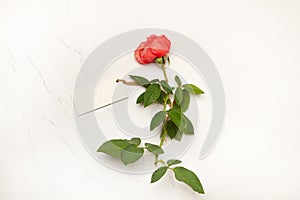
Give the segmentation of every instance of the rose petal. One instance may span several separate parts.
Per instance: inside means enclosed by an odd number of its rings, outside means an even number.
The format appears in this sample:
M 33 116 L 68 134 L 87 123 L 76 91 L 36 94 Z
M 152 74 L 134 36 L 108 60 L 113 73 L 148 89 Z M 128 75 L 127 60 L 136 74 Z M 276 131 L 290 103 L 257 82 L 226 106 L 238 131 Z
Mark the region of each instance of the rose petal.
M 141 64 L 146 64 L 143 60 L 141 56 L 141 53 L 144 49 L 147 43 L 146 42 L 142 42 L 137 48 L 134 52 L 135 59 Z
M 157 38 L 159 37 L 153 34 L 152 34 L 147 37 L 147 41 L 146 42 L 148 43 L 152 41 Z
M 145 64 L 153 62 L 156 57 L 152 52 L 150 48 L 150 46 L 153 40 L 154 40 L 158 37 L 157 36 L 152 34 L 153 35 L 151 35 L 147 37 L 147 41 L 143 44 L 143 48 L 144 47 L 140 54 L 142 61 L 143 59 L 144 64 Z
M 156 57 L 160 57 L 164 56 L 169 52 L 171 44 L 170 40 L 164 35 L 160 35 L 162 36 L 159 36 L 153 40 L 151 42 L 150 47 L 152 51 L 152 52 Z
M 157 56 L 153 54 L 151 48 L 147 47 L 146 46 L 142 52 L 141 51 L 141 56 L 142 60 L 146 63 L 150 63 L 153 62 L 156 57 Z

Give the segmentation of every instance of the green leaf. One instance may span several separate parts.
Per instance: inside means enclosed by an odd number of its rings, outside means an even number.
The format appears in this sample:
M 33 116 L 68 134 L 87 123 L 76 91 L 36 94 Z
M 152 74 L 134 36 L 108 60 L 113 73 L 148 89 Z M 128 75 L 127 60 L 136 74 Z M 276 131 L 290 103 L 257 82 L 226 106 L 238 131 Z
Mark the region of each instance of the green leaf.
M 154 130 L 157 127 L 163 122 L 165 121 L 166 117 L 166 111 L 161 111 L 157 113 L 156 113 L 152 119 L 151 122 L 150 127 L 150 131 Z
M 177 104 L 181 104 L 183 97 L 183 92 L 181 87 L 178 87 L 175 92 L 175 100 Z
M 181 141 L 182 137 L 183 134 L 175 124 L 170 120 L 166 123 L 167 128 L 167 132 L 168 136 L 172 139 L 174 139 L 178 141 Z
M 161 89 L 160 88 L 159 84 L 152 84 L 148 86 L 145 92 L 144 99 L 144 107 L 146 107 L 153 103 L 154 102 L 159 98 Z
M 167 95 L 162 89 L 159 97 L 157 100 L 158 103 L 163 104 L 164 104 L 165 99 L 167 96 Z M 169 103 L 171 102 L 169 98 L 167 101 L 167 104 L 171 104 Z
M 121 159 L 124 164 L 127 165 L 127 164 L 135 162 L 141 158 L 144 152 L 144 149 L 142 148 L 140 148 L 132 144 L 131 144 L 125 148 L 121 153 Z
M 174 139 L 178 141 L 181 141 L 183 133 L 182 133 L 179 129 L 177 133 L 174 138 Z
M 181 87 L 181 83 L 182 84 L 180 79 L 176 74 L 175 79 L 175 80 L 179 87 L 180 85 Z
M 174 123 L 179 129 L 181 131 L 184 133 L 189 134 L 194 134 L 194 129 L 192 124 L 190 120 L 183 114 L 174 109 L 170 109 L 168 112 L 168 115 Z
M 189 93 L 196 94 L 204 94 L 204 93 L 201 89 L 196 86 L 192 84 L 186 84 L 182 86 L 184 87 L 183 88 L 187 90 Z
M 204 194 L 204 191 L 202 185 L 200 181 L 195 173 L 183 167 L 175 167 L 173 170 L 175 174 L 175 177 L 178 181 L 183 182 L 189 186 L 196 192 L 203 194 Z
M 159 168 L 152 174 L 151 181 L 151 183 L 153 183 L 159 180 L 166 172 L 168 168 L 164 166 Z
M 175 99 L 173 102 L 173 110 L 175 110 L 180 113 L 181 113 L 181 108 L 180 104 L 177 103 Z
M 136 104 L 139 104 L 144 102 L 144 98 L 145 92 L 141 93 L 143 94 L 140 94 L 136 101 Z
M 143 77 L 139 76 L 137 76 L 129 75 L 131 79 L 132 79 L 138 84 L 142 86 L 144 86 L 148 84 L 149 84 L 149 80 Z
M 168 120 L 166 124 L 167 129 L 167 133 L 168 135 L 171 139 L 175 138 L 176 135 L 179 129 L 178 128 L 171 120 Z
M 164 152 L 162 148 L 160 146 L 148 143 L 145 143 L 146 149 L 150 152 L 156 155 L 161 154 L 165 153 Z
M 126 147 L 130 145 L 127 141 L 119 139 L 113 139 L 115 140 L 111 140 L 107 141 L 100 146 L 97 151 L 97 152 L 101 152 L 109 155 L 113 157 L 120 157 L 121 155 L 122 150 L 126 148 Z
M 137 146 L 140 145 L 141 141 L 141 139 L 139 138 L 133 138 L 129 140 L 124 140 L 130 144 Z
M 154 79 L 149 82 L 151 83 L 155 83 L 159 82 L 159 79 Z
M 183 91 L 183 96 L 181 104 L 181 112 L 184 112 L 188 109 L 190 101 L 190 95 L 185 88 Z
M 163 81 L 160 81 L 160 83 L 162 87 L 165 91 L 166 92 L 168 93 L 166 94 L 173 94 L 172 88 L 170 86 L 165 80 L 161 80 Z
M 171 159 L 167 161 L 167 165 L 170 166 L 182 163 L 182 161 L 175 159 Z
M 161 91 L 160 94 L 159 98 L 157 100 L 158 103 L 163 104 L 165 99 L 167 95 L 164 91 Z

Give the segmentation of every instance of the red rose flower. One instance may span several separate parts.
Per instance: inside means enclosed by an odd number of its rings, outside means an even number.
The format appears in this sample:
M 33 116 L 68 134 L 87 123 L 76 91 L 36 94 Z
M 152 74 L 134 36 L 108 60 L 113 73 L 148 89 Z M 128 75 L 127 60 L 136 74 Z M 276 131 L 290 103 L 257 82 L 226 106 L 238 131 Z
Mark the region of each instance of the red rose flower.
M 158 58 L 165 56 L 170 50 L 171 43 L 169 39 L 164 35 L 159 36 L 153 35 L 149 35 L 151 36 L 147 37 L 147 41 L 146 42 L 142 42 L 137 48 L 134 53 L 135 58 L 139 63 L 144 64 L 150 63 L 154 61 L 157 57 Z

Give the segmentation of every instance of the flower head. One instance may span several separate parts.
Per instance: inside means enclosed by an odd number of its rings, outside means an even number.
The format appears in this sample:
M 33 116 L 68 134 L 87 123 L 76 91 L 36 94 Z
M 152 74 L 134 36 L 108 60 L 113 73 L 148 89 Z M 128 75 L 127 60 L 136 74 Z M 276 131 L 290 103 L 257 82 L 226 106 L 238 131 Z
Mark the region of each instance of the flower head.
M 170 50 L 171 43 L 169 39 L 164 35 L 157 36 L 152 34 L 152 35 L 148 36 L 146 41 L 141 43 L 137 48 L 134 53 L 135 59 L 141 64 L 147 64 L 152 62 L 157 58 L 159 58 L 165 56 Z

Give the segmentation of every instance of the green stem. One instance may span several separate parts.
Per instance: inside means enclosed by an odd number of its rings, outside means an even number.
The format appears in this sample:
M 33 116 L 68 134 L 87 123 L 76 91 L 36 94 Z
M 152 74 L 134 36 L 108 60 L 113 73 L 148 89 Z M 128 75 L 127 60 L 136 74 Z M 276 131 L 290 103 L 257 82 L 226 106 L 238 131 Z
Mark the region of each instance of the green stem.
M 162 160 L 158 160 L 157 159 L 156 164 L 159 163 L 163 164 L 162 165 L 166 166 L 166 163 Z
M 162 147 L 165 140 L 166 134 L 167 136 L 167 131 L 165 127 L 165 123 L 167 122 L 164 122 L 163 126 L 162 135 L 160 143 L 160 147 Z M 164 100 L 164 111 L 166 111 L 167 106 L 167 102 L 169 99 L 169 97 L 168 94 Z
M 159 146 L 162 147 L 165 140 L 166 134 L 167 132 L 165 128 L 165 124 L 164 123 L 162 133 Z M 155 160 L 154 163 L 156 167 L 159 161 L 158 158 L 158 154 L 156 154 L 155 156 Z
M 166 111 L 167 105 L 167 101 L 169 100 L 169 96 L 167 95 L 164 100 L 164 109 L 162 110 Z
M 164 77 L 166 82 L 168 82 L 167 73 L 166 75 L 165 59 L 167 59 L 169 65 L 170 63 L 170 61 L 168 56 L 167 55 L 163 57 L 156 58 L 155 61 L 157 64 L 161 65 L 163 71 Z
M 162 147 L 165 140 L 166 134 L 167 134 L 167 130 L 166 129 L 164 125 L 162 135 L 160 143 L 160 145 L 158 146 Z
M 155 158 L 155 160 L 154 163 L 156 167 L 158 163 L 158 155 L 156 153 Z
M 165 81 L 168 82 L 168 80 L 166 70 L 165 63 L 165 59 L 163 56 L 162 58 L 158 58 L 156 61 L 159 65 L 160 63 L 162 68 Z M 158 146 L 162 147 L 165 140 L 166 134 L 167 136 L 167 131 L 165 127 L 165 126 L 166 121 L 163 125 L 162 136 L 161 134 L 160 145 Z M 167 102 L 169 98 L 169 96 L 168 94 L 164 100 L 164 109 L 162 110 L 166 111 L 167 107 Z M 158 163 L 159 162 L 161 161 L 159 160 L 158 159 L 158 155 L 155 155 L 155 161 L 154 163 L 156 167 Z M 169 60 L 168 61 L 169 63 Z
M 168 78 L 167 77 L 165 64 L 161 64 L 163 65 L 161 66 L 163 71 L 164 77 L 166 82 L 168 82 Z

